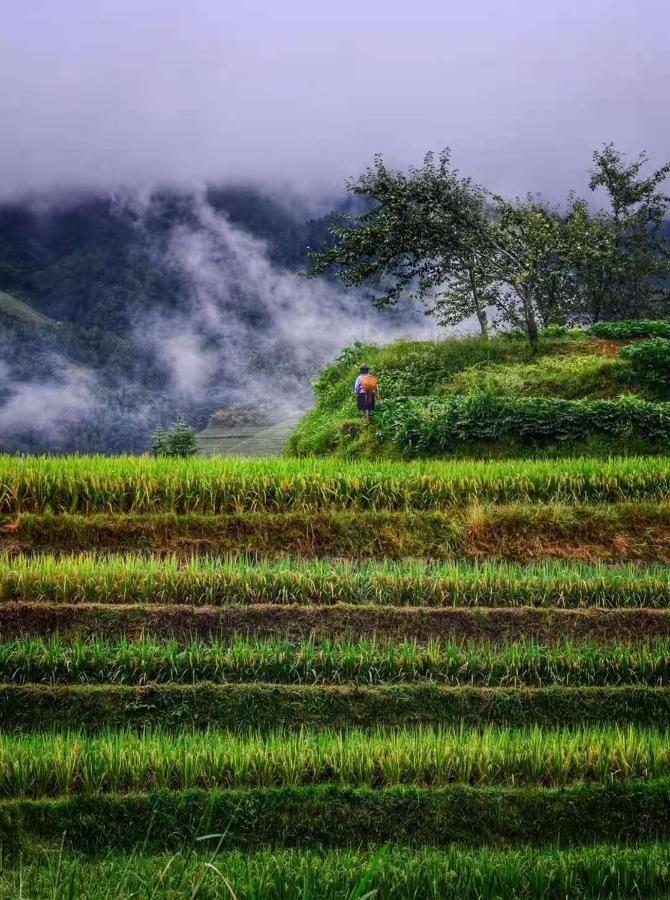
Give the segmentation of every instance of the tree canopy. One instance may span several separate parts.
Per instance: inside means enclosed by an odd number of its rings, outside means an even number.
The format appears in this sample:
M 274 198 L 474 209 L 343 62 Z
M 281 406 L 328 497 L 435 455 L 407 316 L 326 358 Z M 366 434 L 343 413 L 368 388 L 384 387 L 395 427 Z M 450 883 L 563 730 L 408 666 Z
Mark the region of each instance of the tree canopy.
M 483 335 L 488 333 L 492 316 L 525 329 L 532 347 L 537 345 L 539 325 L 658 314 L 668 304 L 669 248 L 661 230 L 669 199 L 659 188 L 670 171 L 670 163 L 646 177 L 641 173 L 647 162 L 645 153 L 629 165 L 611 143 L 595 153 L 590 189 L 604 188 L 609 208 L 591 210 L 586 200 L 570 196 L 564 210 L 550 207 L 541 196 L 509 200 L 478 185 L 452 167 L 448 148 L 438 155 L 427 153 L 422 165 L 403 172 L 389 169 L 380 155 L 358 178 L 348 181 L 347 190 L 368 202 L 364 212 L 333 227 L 333 244 L 312 255 L 312 276 L 333 269 L 346 284 L 373 286 L 373 301 L 378 307 L 395 303 L 403 296 L 420 299 L 442 324 L 455 324 L 475 314 Z

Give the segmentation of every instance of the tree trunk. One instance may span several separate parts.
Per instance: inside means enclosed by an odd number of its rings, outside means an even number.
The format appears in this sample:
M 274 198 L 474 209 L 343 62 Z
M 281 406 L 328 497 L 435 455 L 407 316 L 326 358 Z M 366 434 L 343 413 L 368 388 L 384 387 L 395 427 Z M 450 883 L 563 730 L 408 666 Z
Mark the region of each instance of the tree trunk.
M 469 280 L 477 317 L 480 325 L 481 332 L 483 337 L 488 338 L 489 334 L 488 329 L 488 320 L 485 306 L 482 304 L 475 277 L 474 269 L 471 265 L 468 269 Z
M 524 315 L 529 340 L 533 353 L 536 353 L 538 348 L 538 338 L 539 338 L 537 322 L 535 317 L 535 313 L 533 308 L 532 299 L 524 292 L 522 295 Z
M 483 337 L 487 338 L 489 337 L 488 326 L 488 322 L 486 310 L 477 303 L 476 308 L 476 312 L 477 316 L 480 326 L 481 332 Z

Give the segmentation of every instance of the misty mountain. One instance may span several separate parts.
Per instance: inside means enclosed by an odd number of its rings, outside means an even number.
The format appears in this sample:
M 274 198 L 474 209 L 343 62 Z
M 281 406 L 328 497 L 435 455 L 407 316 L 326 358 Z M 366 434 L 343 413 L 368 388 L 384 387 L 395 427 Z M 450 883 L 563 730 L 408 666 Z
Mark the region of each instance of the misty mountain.
M 153 428 L 168 425 L 181 413 L 200 428 L 216 409 L 257 409 L 263 417 L 276 420 L 310 405 L 310 379 L 323 364 L 354 338 L 385 340 L 402 332 L 426 327 L 417 311 L 378 313 L 361 297 L 322 279 L 310 280 L 300 275 L 307 263 L 306 247 L 322 247 L 334 216 L 316 217 L 299 205 L 244 187 L 222 187 L 188 193 L 165 191 L 72 197 L 47 203 L 17 203 L 0 207 L 0 291 L 47 317 L 16 316 L 17 303 L 0 304 L 0 449 L 103 452 L 146 449 Z

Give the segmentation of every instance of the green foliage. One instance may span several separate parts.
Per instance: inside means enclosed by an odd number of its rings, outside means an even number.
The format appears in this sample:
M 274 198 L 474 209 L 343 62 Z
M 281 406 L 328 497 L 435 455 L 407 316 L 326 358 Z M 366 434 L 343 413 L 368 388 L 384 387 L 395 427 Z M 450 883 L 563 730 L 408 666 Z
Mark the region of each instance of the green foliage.
M 154 456 L 179 457 L 193 456 L 197 449 L 195 435 L 195 431 L 182 417 L 178 417 L 171 430 L 167 431 L 161 428 L 155 429 L 151 451 Z
M 670 730 L 605 725 L 545 730 L 536 727 L 506 728 L 485 725 L 481 728 L 451 727 L 367 730 L 354 728 L 345 732 L 303 729 L 294 734 L 279 731 L 266 734 L 187 730 L 177 735 L 160 729 L 139 733 L 124 729 L 88 736 L 74 731 L 0 735 L 0 799 L 35 798 L 79 794 L 127 794 L 159 788 L 172 790 L 291 787 L 330 784 L 360 788 L 383 788 L 407 785 L 442 787 L 452 784 L 561 787 L 580 782 L 649 781 L 670 776 Z
M 670 408 L 667 404 L 644 401 L 633 396 L 622 397 L 615 400 L 568 400 L 549 398 L 515 398 L 483 394 L 439 400 L 388 401 L 379 416 L 378 432 L 381 438 L 399 446 L 409 455 L 447 454 L 460 444 L 484 446 L 507 441 L 519 446 L 541 447 L 558 441 L 568 445 L 586 441 L 594 435 L 606 435 L 616 439 L 641 438 L 658 451 L 670 449 Z
M 627 340 L 641 338 L 663 338 L 670 339 L 670 320 L 656 320 L 637 319 L 606 322 L 598 322 L 589 327 L 589 333 L 597 337 L 613 340 Z
M 366 686 L 354 685 L 279 685 L 259 682 L 248 684 L 199 684 L 98 685 L 0 684 L 0 711 L 4 730 L 68 729 L 95 732 L 102 728 L 162 728 L 167 730 L 223 728 L 238 731 L 313 728 L 332 728 L 462 724 L 478 727 L 486 723 L 514 726 L 538 725 L 547 726 L 590 724 L 630 724 L 658 728 L 670 728 L 670 692 L 665 688 L 644 686 L 572 687 L 555 686 L 530 690 L 526 687 L 499 687 L 494 690 L 473 686 L 446 687 L 428 683 Z
M 666 308 L 670 296 L 665 286 L 670 270 L 670 248 L 661 230 L 670 199 L 659 189 L 670 170 L 670 163 L 645 178 L 641 172 L 648 159 L 644 153 L 630 165 L 611 143 L 595 153 L 590 188 L 604 188 L 612 209 L 592 212 L 585 201 L 570 195 L 566 215 L 549 206 L 537 195 L 511 201 L 474 184 L 452 167 L 448 148 L 437 157 L 428 152 L 421 166 L 402 172 L 389 170 L 380 154 L 366 171 L 347 185 L 348 190 L 370 202 L 360 217 L 333 229 L 335 244 L 314 256 L 313 275 L 333 268 L 347 284 L 371 283 L 378 289 L 375 304 L 384 306 L 407 294 L 432 303 L 429 311 L 443 324 L 456 324 L 476 314 L 483 335 L 489 332 L 488 309 L 496 308 L 508 324 L 523 329 L 535 351 L 538 346 L 538 326 L 644 314 Z
M 131 849 L 141 844 L 147 848 L 180 849 L 209 834 L 213 849 L 248 849 L 279 844 L 285 847 L 364 847 L 392 843 L 408 847 L 446 847 L 462 842 L 474 847 L 489 844 L 582 845 L 596 842 L 659 840 L 670 837 L 667 808 L 670 780 L 661 779 L 642 783 L 581 784 L 560 788 L 524 787 L 494 787 L 483 789 L 462 785 L 437 788 L 402 786 L 379 790 L 330 786 L 178 791 L 155 790 L 147 794 L 74 796 L 57 799 L 7 801 L 0 806 L 0 838 L 4 854 L 14 856 L 39 839 L 92 854 L 110 848 Z
M 351 346 L 343 348 L 340 352 L 335 361 L 335 365 L 344 365 L 348 366 L 356 362 L 360 359 L 365 347 L 365 346 L 362 342 L 357 340 Z
M 665 451 L 668 439 L 664 396 L 659 355 L 664 345 L 655 345 L 656 355 L 645 365 L 650 349 L 610 354 L 593 337 L 621 339 L 620 335 L 669 328 L 666 322 L 631 322 L 594 326 L 588 333 L 579 329 L 548 328 L 541 334 L 537 355 L 513 333 L 489 338 L 459 338 L 433 342 L 400 342 L 381 348 L 365 348 L 365 358 L 380 378 L 382 399 L 370 428 L 365 428 L 355 416 L 349 382 L 353 384 L 354 370 L 331 365 L 317 383 L 317 404 L 295 431 L 287 449 L 295 455 L 382 456 L 399 457 L 408 452 L 436 456 L 486 457 L 579 455 L 652 454 Z
M 670 245 L 662 232 L 670 198 L 661 188 L 670 172 L 670 163 L 648 174 L 642 174 L 649 159 L 644 151 L 631 163 L 610 143 L 592 155 L 594 164 L 589 183 L 591 189 L 603 188 L 609 202 L 609 209 L 595 215 L 577 243 L 578 278 L 585 289 L 585 312 L 591 320 L 633 318 L 649 315 L 667 314 L 670 293 L 667 286 L 670 273 Z
M 53 457 L 23 458 L 0 456 L 0 515 L 27 513 L 139 514 L 160 513 L 211 515 L 269 512 L 322 512 L 327 509 L 432 510 L 475 502 L 602 502 L 630 500 L 666 500 L 670 494 L 670 471 L 666 459 L 568 459 L 558 468 L 551 462 L 539 460 L 499 461 L 355 462 L 345 464 L 336 460 L 247 460 L 232 458 L 151 459 L 147 457 Z M 648 433 L 665 440 L 667 426 L 665 405 L 625 398 L 617 402 L 537 400 L 535 419 L 529 423 L 530 435 L 543 434 L 543 428 L 569 434 L 599 413 L 600 428 L 629 432 L 632 427 L 646 428 Z M 462 409 L 468 421 L 462 426 L 467 433 L 477 428 L 473 401 L 483 416 L 497 402 L 522 418 L 535 401 L 455 397 L 450 400 L 431 400 L 434 415 L 423 423 L 422 409 L 412 401 L 389 401 L 388 409 L 397 413 L 397 426 L 391 413 L 385 425 L 409 436 L 415 427 L 439 430 L 451 426 L 458 436 L 459 419 L 448 420 L 449 411 Z M 496 427 L 492 414 L 479 425 L 486 435 L 508 427 L 504 422 Z M 552 427 L 550 418 L 563 412 L 565 422 Z
M 104 639 L 63 641 L 57 637 L 48 641 L 28 637 L 0 643 L 0 682 L 15 683 L 88 684 L 194 684 L 202 681 L 217 684 L 263 682 L 275 684 L 358 685 L 421 683 L 456 686 L 469 684 L 491 687 L 526 685 L 535 687 L 643 684 L 663 686 L 670 676 L 670 639 L 666 638 L 632 647 L 625 644 L 605 647 L 596 643 L 563 641 L 548 647 L 523 638 L 498 646 L 465 641 L 433 640 L 422 646 L 411 640 L 371 640 L 297 641 L 235 637 L 230 640 L 190 639 L 185 645 L 152 639 L 110 642 Z
M 496 397 L 523 397 L 527 398 L 552 397 L 569 400 L 618 397 L 633 385 L 638 385 L 625 361 L 614 357 L 579 354 L 576 348 L 575 354 L 560 356 L 544 356 L 530 363 L 502 363 L 473 366 L 458 373 L 440 385 L 435 392 L 438 396 L 460 395 L 465 396 L 484 394 Z
M 670 340 L 666 338 L 656 338 L 650 341 L 638 342 L 622 347 L 618 354 L 628 361 L 633 371 L 638 377 L 667 390 L 670 385 Z

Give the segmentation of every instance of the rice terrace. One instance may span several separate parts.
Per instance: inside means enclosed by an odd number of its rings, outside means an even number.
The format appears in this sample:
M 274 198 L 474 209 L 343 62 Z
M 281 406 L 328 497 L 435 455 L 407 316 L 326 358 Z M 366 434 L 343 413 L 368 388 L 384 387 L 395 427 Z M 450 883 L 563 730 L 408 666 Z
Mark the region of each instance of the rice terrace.
M 670 891 L 670 465 L 655 445 L 666 406 L 654 386 L 614 357 L 584 354 L 592 335 L 548 335 L 539 351 L 556 363 L 545 394 L 559 395 L 588 369 L 588 391 L 606 383 L 609 396 L 598 401 L 621 410 L 612 367 L 628 395 L 628 423 L 597 434 L 590 458 L 580 452 L 590 433 L 556 451 L 553 437 L 526 436 L 509 458 L 502 426 L 483 459 L 435 450 L 385 429 L 398 412 L 393 371 L 417 353 L 434 364 L 464 372 L 463 354 L 478 358 L 482 343 L 471 339 L 354 351 L 369 358 L 382 353 L 388 401 L 370 427 L 352 418 L 340 388 L 359 365 L 353 352 L 322 373 L 315 410 L 297 427 L 284 459 L 105 457 L 1 457 L 0 462 L 0 827 L 2 896 L 173 897 L 658 897 Z M 526 355 L 514 338 L 502 335 L 487 344 L 512 375 L 510 357 Z M 443 422 L 450 414 L 447 394 L 426 416 Z M 608 454 L 625 439 L 636 442 L 638 456 Z M 324 441 L 324 454 L 302 455 L 306 440 Z M 563 413 L 580 400 L 556 398 Z M 493 377 L 500 362 L 476 370 Z M 645 400 L 630 398 L 633 383 Z M 644 426 L 654 416 L 653 439 Z

